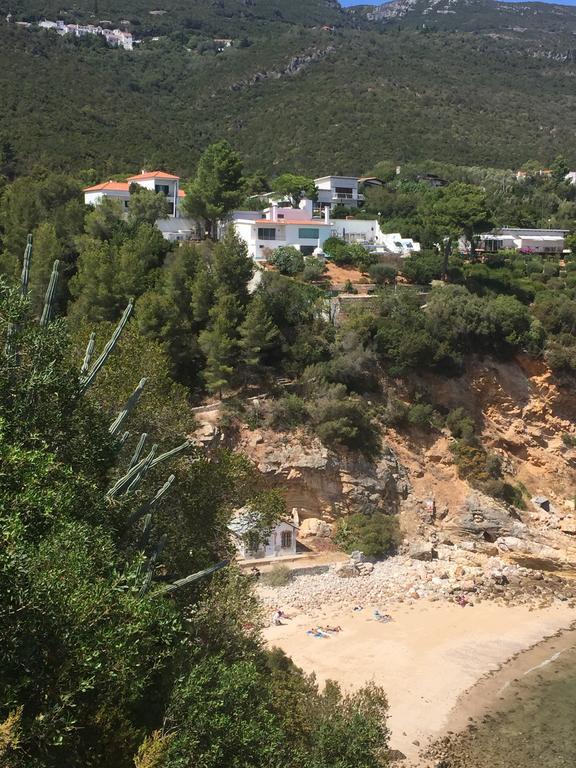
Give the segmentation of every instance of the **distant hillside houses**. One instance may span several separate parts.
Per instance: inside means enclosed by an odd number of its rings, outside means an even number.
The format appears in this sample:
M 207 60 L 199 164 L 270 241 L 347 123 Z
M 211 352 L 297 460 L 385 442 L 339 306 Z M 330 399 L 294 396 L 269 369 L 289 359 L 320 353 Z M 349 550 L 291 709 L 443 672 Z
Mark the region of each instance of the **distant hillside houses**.
M 400 233 L 384 233 L 377 219 L 337 218 L 332 215 L 336 208 L 360 208 L 366 199 L 360 191 L 361 186 L 376 186 L 382 183 L 378 179 L 331 175 L 314 179 L 317 191 L 315 200 L 303 199 L 298 208 L 293 208 L 289 201 L 274 193 L 264 195 L 270 202 L 270 206 L 263 210 L 247 211 L 235 211 L 225 225 L 233 222 L 240 237 L 245 241 L 251 256 L 257 261 L 265 261 L 274 250 L 281 246 L 294 246 L 305 255 L 323 255 L 323 245 L 328 238 L 337 237 L 349 243 L 356 243 L 380 255 L 404 258 L 420 250 L 420 244 L 410 238 L 402 237 Z
M 358 179 L 354 177 L 331 177 L 315 180 L 321 183 L 316 200 L 303 199 L 297 209 L 287 201 L 270 198 L 270 205 L 263 210 L 236 210 L 219 225 L 221 233 L 232 224 L 246 245 L 250 256 L 257 262 L 265 262 L 278 246 L 294 246 L 303 254 L 324 256 L 323 245 L 328 238 L 337 237 L 348 243 L 356 243 L 379 255 L 403 258 L 421 250 L 419 243 L 398 233 L 384 233 L 377 219 L 336 218 L 332 215 L 334 206 L 341 204 L 353 208 L 364 198 L 358 191 Z M 169 213 L 167 219 L 160 219 L 155 223 L 166 239 L 173 241 L 198 240 L 201 236 L 201 225 L 185 216 L 181 206 L 186 194 L 180 187 L 180 178 L 164 171 L 144 171 L 121 182 L 111 180 L 83 189 L 86 205 L 98 205 L 104 197 L 119 200 L 127 213 L 134 184 L 164 195 L 168 203 Z
M 109 29 L 99 26 L 92 25 L 66 24 L 61 20 L 55 21 L 45 20 L 38 23 L 38 27 L 49 30 L 53 30 L 62 35 L 72 35 L 76 37 L 81 37 L 89 35 L 98 35 L 103 36 L 108 44 L 114 47 L 120 47 L 126 50 L 133 50 L 134 41 L 131 33 L 118 29 Z

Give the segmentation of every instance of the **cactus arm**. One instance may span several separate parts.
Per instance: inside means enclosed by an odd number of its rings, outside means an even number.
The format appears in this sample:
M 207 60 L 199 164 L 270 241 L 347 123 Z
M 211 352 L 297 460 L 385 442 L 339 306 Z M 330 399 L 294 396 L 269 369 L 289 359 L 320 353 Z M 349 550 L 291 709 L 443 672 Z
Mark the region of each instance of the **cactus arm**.
M 139 596 L 143 596 L 148 590 L 152 581 L 154 570 L 156 563 L 166 544 L 167 538 L 166 534 L 163 534 L 160 539 L 154 547 L 146 565 L 146 572 L 143 583 L 139 592 Z
M 149 465 L 153 459 L 157 450 L 157 445 L 153 445 L 152 449 L 148 455 L 142 459 L 114 484 L 114 486 L 107 492 L 106 496 L 109 498 L 120 495 L 127 490 L 134 479 L 137 478 L 147 464 Z
M 26 247 L 24 253 L 22 270 L 21 275 L 21 293 L 22 297 L 26 297 L 28 293 L 31 260 L 32 254 L 32 234 L 28 234 Z
M 123 446 L 126 442 L 130 434 L 130 432 L 129 431 L 125 431 L 120 438 L 119 441 L 120 446 Z
M 128 469 L 132 469 L 140 460 L 142 453 L 147 437 L 147 433 L 142 433 L 134 452 L 129 465 Z
M 90 364 L 93 354 L 95 346 L 95 339 L 96 335 L 93 331 L 90 335 L 89 340 L 87 345 L 83 362 L 80 372 L 80 376 L 82 377 L 86 375 L 89 369 Z
M 156 466 L 160 463 L 182 452 L 188 448 L 192 445 L 191 441 L 187 440 L 184 443 L 162 454 L 156 458 L 154 460 L 151 464 L 150 468 L 154 468 Z
M 127 522 L 127 528 L 131 525 L 150 512 L 154 506 L 158 503 L 167 492 L 175 479 L 175 475 L 170 475 L 170 476 L 164 485 L 156 492 L 155 496 L 144 504 L 130 516 Z
M 58 280 L 58 274 L 59 262 L 57 259 L 54 263 L 48 287 L 46 292 L 43 310 L 40 321 L 40 326 L 47 326 L 52 317 L 53 307 Z
M 117 343 L 129 319 L 133 309 L 133 299 L 131 299 L 124 312 L 114 332 L 104 348 L 102 352 L 87 375 L 80 379 L 80 390 L 82 394 L 90 387 L 97 375 L 106 362 Z
M 230 561 L 228 560 L 223 560 L 215 565 L 167 585 L 164 589 L 157 594 L 165 595 L 173 593 L 179 589 L 197 581 L 229 565 Z
M 124 422 L 134 409 L 138 403 L 147 380 L 146 378 L 142 378 L 138 385 L 129 398 L 125 405 L 109 428 L 109 433 L 113 436 L 119 432 Z
M 152 513 L 148 512 L 144 518 L 144 522 L 139 542 L 139 549 L 143 549 L 147 544 L 151 528 L 152 518 Z

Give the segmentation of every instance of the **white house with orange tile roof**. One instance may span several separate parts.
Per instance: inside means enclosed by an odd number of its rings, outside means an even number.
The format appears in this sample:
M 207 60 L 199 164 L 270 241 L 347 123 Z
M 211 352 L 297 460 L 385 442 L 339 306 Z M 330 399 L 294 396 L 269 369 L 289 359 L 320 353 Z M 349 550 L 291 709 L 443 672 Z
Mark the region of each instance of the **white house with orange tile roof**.
M 169 211 L 167 218 L 157 220 L 156 225 L 166 239 L 178 241 L 183 240 L 196 239 L 198 235 L 198 223 L 183 216 L 182 203 L 186 196 L 184 190 L 180 189 L 180 180 L 178 176 L 161 171 L 148 171 L 142 170 L 139 174 L 129 177 L 125 182 L 109 181 L 83 189 L 86 205 L 98 205 L 105 197 L 120 201 L 127 212 L 130 199 L 130 188 L 134 184 L 165 196 Z

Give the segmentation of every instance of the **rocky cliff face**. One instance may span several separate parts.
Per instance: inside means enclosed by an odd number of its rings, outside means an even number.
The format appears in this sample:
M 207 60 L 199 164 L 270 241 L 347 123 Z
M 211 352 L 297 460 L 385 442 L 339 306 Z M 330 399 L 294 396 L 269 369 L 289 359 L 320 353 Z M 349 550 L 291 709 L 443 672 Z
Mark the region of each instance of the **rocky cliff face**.
M 233 447 L 247 454 L 270 483 L 284 490 L 289 510 L 296 509 L 303 523 L 301 533 L 306 536 L 328 538 L 338 517 L 375 510 L 399 515 L 408 543 L 467 547 L 472 551 L 552 568 L 562 564 L 576 567 L 576 517 L 573 504 L 576 487 L 576 451 L 562 435 L 575 435 L 576 395 L 557 387 L 545 366 L 523 359 L 507 364 L 474 361 L 464 375 L 456 380 L 426 375 L 417 384 L 428 391 L 432 401 L 449 409 L 463 406 L 475 418 L 485 446 L 500 456 L 509 479 L 526 489 L 526 510 L 513 509 L 471 488 L 457 473 L 450 450 L 451 437 L 446 433 L 399 432 L 392 429 L 383 431 L 383 453 L 377 462 L 369 461 L 357 453 L 331 451 L 305 432 L 281 433 L 266 429 L 249 430 L 243 426 L 236 435 Z M 220 439 L 215 411 L 208 414 L 196 437 L 207 445 Z M 547 509 L 528 500 L 536 495 L 548 499 Z

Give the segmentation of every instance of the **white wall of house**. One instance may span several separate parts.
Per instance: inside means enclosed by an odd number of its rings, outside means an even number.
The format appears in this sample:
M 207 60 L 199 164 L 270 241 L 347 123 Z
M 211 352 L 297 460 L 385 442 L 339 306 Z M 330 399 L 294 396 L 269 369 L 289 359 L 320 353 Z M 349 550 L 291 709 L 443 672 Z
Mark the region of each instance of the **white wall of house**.
M 338 204 L 352 207 L 356 207 L 364 201 L 364 196 L 358 192 L 358 178 L 350 176 L 328 176 L 315 179 L 315 183 L 318 191 L 316 204 L 321 206 L 328 205 L 333 206 Z
M 93 191 L 84 193 L 85 205 L 98 205 L 102 200 L 105 197 L 121 201 L 125 209 L 127 209 L 130 197 L 130 193 L 128 191 L 108 190 L 104 189 L 104 190 Z
M 236 547 L 238 554 L 241 558 L 266 558 L 295 555 L 296 553 L 296 543 L 297 529 L 289 523 L 283 521 L 278 523 L 270 535 L 267 541 L 256 551 L 251 550 L 242 537 L 236 536 L 235 541 Z

